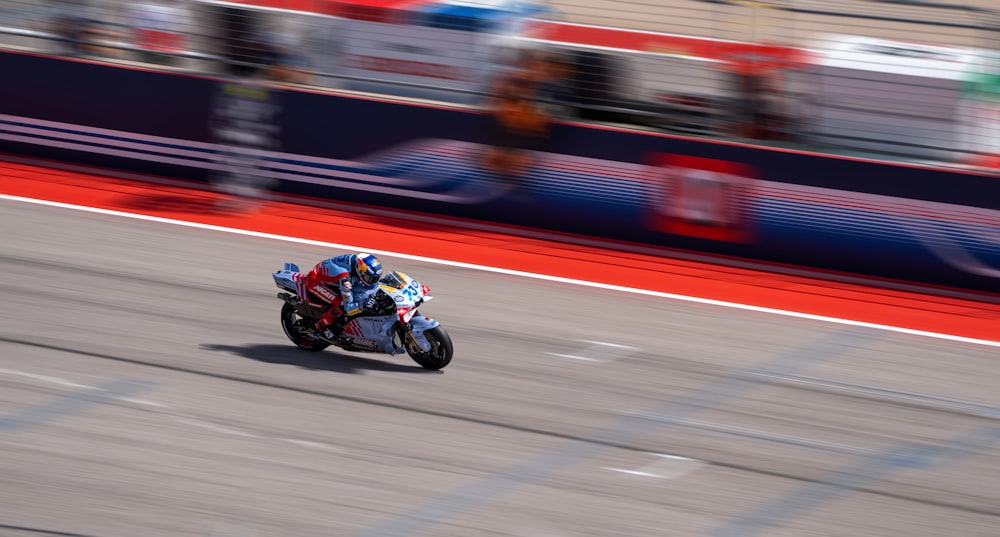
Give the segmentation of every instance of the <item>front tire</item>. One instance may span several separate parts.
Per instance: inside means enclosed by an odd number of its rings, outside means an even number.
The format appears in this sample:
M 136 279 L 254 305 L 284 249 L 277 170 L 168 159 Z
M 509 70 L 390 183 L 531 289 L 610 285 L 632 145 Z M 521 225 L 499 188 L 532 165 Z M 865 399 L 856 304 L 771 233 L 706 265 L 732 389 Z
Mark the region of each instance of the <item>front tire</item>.
M 289 339 L 299 348 L 312 352 L 318 352 L 323 350 L 331 345 L 321 340 L 308 337 L 310 325 L 310 321 L 300 316 L 293 305 L 285 303 L 281 311 L 281 324 L 284 332 Z
M 409 342 L 406 347 L 408 355 L 417 363 L 423 367 L 430 370 L 440 370 L 449 364 L 452 358 L 453 352 L 453 345 L 449 334 L 440 326 L 424 331 L 424 335 L 432 347 L 429 351 L 423 352 L 414 342 Z

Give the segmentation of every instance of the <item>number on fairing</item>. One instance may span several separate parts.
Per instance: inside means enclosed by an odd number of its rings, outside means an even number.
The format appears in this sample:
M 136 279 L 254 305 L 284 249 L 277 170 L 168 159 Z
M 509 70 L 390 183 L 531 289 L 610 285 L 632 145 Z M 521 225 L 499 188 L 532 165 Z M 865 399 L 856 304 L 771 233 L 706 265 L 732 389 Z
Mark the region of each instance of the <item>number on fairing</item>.
M 411 280 L 410 284 L 406 287 L 401 290 L 401 293 L 406 296 L 407 299 L 411 300 L 415 300 L 418 295 L 419 284 L 415 280 Z

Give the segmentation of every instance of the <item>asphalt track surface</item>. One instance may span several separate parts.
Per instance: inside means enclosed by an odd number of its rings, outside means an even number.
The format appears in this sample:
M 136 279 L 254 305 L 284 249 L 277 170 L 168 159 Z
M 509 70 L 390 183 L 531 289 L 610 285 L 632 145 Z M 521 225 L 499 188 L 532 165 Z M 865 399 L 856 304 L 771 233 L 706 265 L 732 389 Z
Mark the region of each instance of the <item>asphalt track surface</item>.
M 270 273 L 287 260 L 306 266 L 331 253 L 332 247 L 20 201 L 12 195 L 97 206 L 113 198 L 119 211 L 195 220 L 231 227 L 276 226 L 294 210 L 275 203 L 233 215 L 213 213 L 216 201 L 208 195 L 21 166 L 6 166 L 0 203 L 0 290 L 0 535 L 159 536 L 653 536 L 995 536 L 1000 525 L 1000 378 L 997 341 L 981 334 L 924 334 L 674 298 L 530 277 L 511 271 L 561 247 L 516 238 L 452 231 L 450 251 L 480 265 L 484 243 L 513 270 L 505 273 L 382 254 L 384 264 L 417 277 L 435 293 L 423 312 L 442 321 L 456 343 L 456 360 L 442 372 L 425 372 L 407 358 L 337 352 L 307 353 L 294 349 L 281 334 Z M 435 227 L 354 214 L 360 245 L 384 253 L 446 240 Z M 929 303 L 921 316 L 977 318 L 996 328 L 997 306 L 950 300 L 942 313 L 942 299 L 892 292 L 903 310 Z M 334 211 L 300 208 L 297 218 L 307 233 L 347 226 Z M 704 279 L 755 281 L 749 274 L 698 267 Z M 831 288 L 828 284 L 796 280 L 771 295 Z M 829 316 L 855 297 L 825 291 Z M 557 266 L 596 262 L 576 249 Z M 682 289 L 688 275 L 662 277 Z M 271 233 L 297 235 L 287 222 Z M 893 322 L 892 309 L 871 305 Z

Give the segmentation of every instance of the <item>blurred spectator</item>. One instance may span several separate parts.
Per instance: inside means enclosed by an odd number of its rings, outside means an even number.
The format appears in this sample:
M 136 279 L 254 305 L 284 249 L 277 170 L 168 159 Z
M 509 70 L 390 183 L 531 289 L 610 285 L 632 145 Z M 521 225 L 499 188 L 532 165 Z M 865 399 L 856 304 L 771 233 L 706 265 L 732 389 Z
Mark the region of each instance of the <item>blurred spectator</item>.
M 491 146 L 485 155 L 484 166 L 506 180 L 516 182 L 531 164 L 531 152 L 542 148 L 548 138 L 551 116 L 539 100 L 539 88 L 547 73 L 534 54 L 523 57 L 516 69 L 500 76 L 494 86 L 489 105 L 491 115 L 490 138 Z
M 285 51 L 280 50 L 274 55 L 274 60 L 270 66 L 270 80 L 285 84 L 309 85 L 314 83 L 314 78 L 308 64 L 304 58 L 299 55 Z
M 277 32 L 271 34 L 268 40 L 268 48 L 269 54 L 266 60 L 268 67 L 270 80 L 276 82 L 284 84 L 313 84 L 314 80 L 310 63 L 306 55 L 300 52 L 302 46 L 299 39 L 287 32 Z
M 96 52 L 95 48 L 102 34 L 101 23 L 94 13 L 94 9 L 87 0 L 58 0 L 53 5 L 50 19 L 52 30 L 58 37 L 58 53 L 70 56 L 77 56 L 89 54 Z
M 745 138 L 764 140 L 784 140 L 788 139 L 789 119 L 784 98 L 776 80 L 769 76 L 759 73 L 739 73 L 738 78 L 738 95 L 736 115 L 736 135 Z
M 558 117 L 565 118 L 573 115 L 574 105 L 576 100 L 573 85 L 573 67 L 563 55 L 551 54 L 543 57 L 539 66 L 542 75 L 538 84 L 538 100 L 545 105 L 551 117 Z
M 130 12 L 130 22 L 132 29 L 132 44 L 136 48 L 140 61 L 172 65 L 177 62 L 176 54 L 184 52 L 186 48 L 186 35 L 188 23 L 186 8 L 173 0 L 145 0 L 132 5 Z
M 259 12 L 227 6 L 217 8 L 220 14 L 219 19 L 220 24 L 219 33 L 222 55 L 225 59 L 224 68 L 225 74 L 241 78 L 248 77 L 259 78 L 269 76 L 270 62 L 275 55 L 262 28 L 262 16 Z
M 613 108 L 623 108 L 619 90 L 623 80 L 628 80 L 619 71 L 619 61 L 611 54 L 601 51 L 581 50 L 573 53 L 573 63 L 577 68 L 573 83 L 579 117 L 586 120 L 628 123 L 629 119 Z

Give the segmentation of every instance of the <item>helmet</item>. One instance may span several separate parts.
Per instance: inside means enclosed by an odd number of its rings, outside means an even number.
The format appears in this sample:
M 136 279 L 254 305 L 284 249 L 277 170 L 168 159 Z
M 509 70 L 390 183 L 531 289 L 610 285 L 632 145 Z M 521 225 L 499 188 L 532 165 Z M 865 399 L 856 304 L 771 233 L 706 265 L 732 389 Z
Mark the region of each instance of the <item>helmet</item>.
M 357 275 L 361 282 L 368 286 L 374 285 L 380 279 L 382 272 L 382 268 L 379 260 L 374 255 L 366 253 L 360 253 L 356 255 L 355 264 L 355 270 Z

